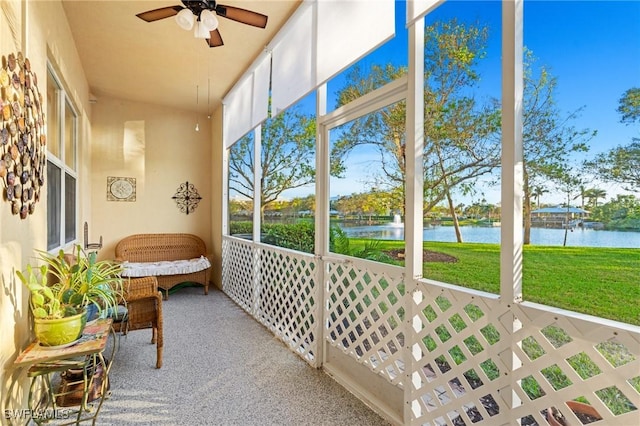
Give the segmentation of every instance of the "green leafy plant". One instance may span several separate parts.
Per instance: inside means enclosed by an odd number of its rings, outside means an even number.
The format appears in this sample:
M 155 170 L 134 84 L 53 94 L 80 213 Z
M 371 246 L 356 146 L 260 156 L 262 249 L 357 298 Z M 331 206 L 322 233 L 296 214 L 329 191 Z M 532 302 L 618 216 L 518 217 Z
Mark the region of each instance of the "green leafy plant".
M 47 273 L 48 269 L 46 265 L 36 268 L 31 265 L 27 265 L 26 272 L 16 271 L 17 276 L 28 288 L 30 292 L 30 308 L 35 318 L 44 319 L 56 319 L 74 315 L 78 313 L 77 309 L 70 304 L 65 302 L 65 295 L 68 289 L 59 283 L 52 285 L 48 285 L 47 278 Z
M 80 245 L 76 245 L 72 254 L 66 254 L 62 249 L 56 255 L 43 251 L 37 251 L 39 259 L 43 264 L 38 267 L 27 265 L 25 273 L 19 271 L 15 272 L 20 279 L 31 291 L 30 306 L 35 318 L 61 318 L 79 313 L 90 305 L 95 305 L 99 313 L 117 310 L 118 301 L 122 298 L 123 288 L 120 265 L 108 260 L 98 261 L 96 252 L 87 253 L 83 251 Z
M 76 245 L 72 256 L 68 256 L 61 249 L 55 257 L 47 253 L 43 253 L 42 259 L 47 263 L 54 282 L 56 281 L 70 290 L 69 297 L 72 304 L 86 307 L 92 304 L 101 312 L 117 310 L 118 301 L 122 296 L 122 279 L 121 274 L 122 268 L 120 264 L 107 260 L 98 261 L 96 252 L 85 253 L 80 245 Z
M 330 229 L 330 251 L 337 253 L 364 259 L 386 263 L 391 263 L 391 259 L 382 249 L 382 242 L 378 240 L 368 240 L 361 244 L 352 245 L 350 240 L 346 234 L 345 231 L 338 227 L 332 226 Z

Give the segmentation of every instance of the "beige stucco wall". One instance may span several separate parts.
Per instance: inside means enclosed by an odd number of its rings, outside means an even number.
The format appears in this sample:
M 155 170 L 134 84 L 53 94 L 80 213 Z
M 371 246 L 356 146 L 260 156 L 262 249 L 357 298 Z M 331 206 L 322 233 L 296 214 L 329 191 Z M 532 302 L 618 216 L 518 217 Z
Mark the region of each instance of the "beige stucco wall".
M 0 197 L 0 282 L 2 286 L 0 293 L 0 414 L 6 409 L 24 408 L 27 382 L 25 372 L 13 367 L 13 361 L 30 340 L 27 294 L 21 283 L 15 279 L 15 271 L 23 268 L 29 262 L 33 261 L 33 250 L 46 248 L 46 186 L 36 207 L 35 213 L 24 220 L 10 212 L 10 204 Z M 77 54 L 61 3 L 57 1 L 31 1 L 27 2 L 2 0 L 0 4 L 0 55 L 6 56 L 21 51 L 30 61 L 32 70 L 37 74 L 39 91 L 46 97 L 46 67 L 48 58 L 62 79 L 79 114 L 81 143 L 78 154 L 80 162 L 88 156 L 90 143 L 90 130 L 87 111 L 89 107 L 87 82 Z M 80 186 L 78 196 L 81 205 L 87 205 L 86 199 L 90 197 L 89 188 L 82 182 L 88 182 L 89 168 L 82 166 L 78 168 Z M 78 213 L 81 219 L 87 212 L 82 209 Z M 4 185 L 0 185 L 0 189 L 4 190 Z M 81 236 L 81 227 L 77 231 Z
M 188 232 L 201 236 L 215 257 L 213 283 L 220 287 L 221 243 L 222 158 L 221 110 L 215 112 L 211 119 L 186 111 L 178 111 L 162 106 L 144 104 L 98 95 L 96 104 L 89 103 L 89 88 L 60 1 L 23 1 L 1 0 L 0 5 L 0 56 L 22 51 L 29 60 L 39 79 L 38 85 L 41 93 L 46 96 L 46 76 L 47 58 L 51 62 L 79 114 L 78 187 L 78 243 L 83 243 L 83 223 L 89 222 L 89 240 L 96 243 L 101 235 L 105 246 L 100 252 L 100 258 L 113 258 L 115 245 L 120 238 L 133 233 L 154 232 Z M 27 294 L 14 272 L 33 260 L 34 249 L 46 249 L 46 187 L 34 213 L 25 220 L 11 214 L 9 203 L 0 198 L 0 370 L 0 410 L 25 408 L 27 379 L 24 370 L 13 368 L 13 362 L 19 353 L 31 341 Z M 134 177 L 137 183 L 136 202 L 107 201 L 107 176 Z M 180 212 L 172 198 L 180 184 L 188 182 L 195 185 L 202 199 L 197 208 L 188 215 Z M 201 131 L 195 132 L 196 119 Z
M 92 196 L 92 215 L 89 221 L 89 240 L 94 243 L 103 237 L 103 248 L 99 253 L 100 258 L 113 258 L 115 246 L 120 239 L 130 234 L 141 233 L 183 232 L 198 235 L 211 247 L 211 165 L 210 121 L 203 115 L 198 117 L 191 111 L 179 111 L 165 107 L 110 98 L 98 95 L 92 110 L 92 176 L 91 180 Z M 127 177 L 136 179 L 136 201 L 107 201 L 107 177 Z M 187 215 L 179 210 L 173 197 L 182 183 L 193 184 L 202 198 L 195 210 Z M 199 123 L 200 131 L 195 131 L 196 119 Z

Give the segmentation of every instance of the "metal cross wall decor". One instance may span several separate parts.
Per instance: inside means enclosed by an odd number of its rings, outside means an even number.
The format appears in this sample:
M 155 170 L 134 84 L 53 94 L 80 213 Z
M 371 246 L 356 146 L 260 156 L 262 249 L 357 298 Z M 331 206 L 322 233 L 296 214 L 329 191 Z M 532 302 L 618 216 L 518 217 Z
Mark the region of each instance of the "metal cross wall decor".
M 193 184 L 190 184 L 188 181 L 182 184 L 181 184 L 172 198 L 176 201 L 177 206 L 182 213 L 188 214 L 193 212 L 202 198 Z

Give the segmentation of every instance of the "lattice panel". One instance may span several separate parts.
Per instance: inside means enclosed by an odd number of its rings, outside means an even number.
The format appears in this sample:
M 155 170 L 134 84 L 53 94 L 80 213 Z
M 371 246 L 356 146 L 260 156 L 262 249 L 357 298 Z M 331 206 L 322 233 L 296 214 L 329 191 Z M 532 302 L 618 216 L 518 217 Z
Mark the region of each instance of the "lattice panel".
M 411 424 L 434 425 L 463 425 L 476 424 L 493 425 L 504 424 L 508 406 L 501 396 L 508 385 L 506 376 L 510 351 L 509 331 L 514 317 L 505 309 L 501 309 L 496 297 L 487 297 L 450 288 L 420 283 L 421 300 L 412 307 L 415 314 L 413 332 L 413 364 L 411 396 L 412 415 Z
M 513 411 L 513 421 L 520 418 L 523 425 L 546 425 L 546 418 L 551 415 L 560 419 L 560 424 L 582 425 L 592 423 L 611 425 L 640 425 L 640 334 L 631 331 L 632 327 L 618 328 L 608 321 L 565 316 L 536 307 L 517 305 L 514 310 L 523 327 L 514 334 L 515 343 L 514 350 L 520 365 L 513 373 L 513 379 L 519 384 L 513 389 L 524 404 Z
M 404 424 L 433 426 L 450 425 L 521 425 L 526 426 L 569 425 L 637 425 L 640 414 L 640 332 L 638 327 L 566 312 L 538 305 L 500 303 L 497 296 L 437 283 L 417 282 L 419 292 L 406 296 L 401 268 L 354 259 L 343 262 L 321 261 L 309 255 L 225 237 L 223 244 L 223 289 L 230 297 L 278 336 L 311 365 L 317 364 L 318 342 L 325 341 L 394 384 L 405 386 L 405 360 L 411 360 L 410 417 Z M 317 289 L 318 273 L 325 271 L 324 292 Z M 323 328 L 318 323 L 322 306 L 326 308 Z M 413 324 L 410 335 L 404 335 L 407 323 Z M 415 315 L 407 322 L 406 313 Z M 322 294 L 325 300 L 316 300 Z
M 239 241 L 224 237 L 222 251 L 222 279 L 223 291 L 233 300 L 248 312 L 253 314 L 255 294 L 254 295 L 256 258 L 255 249 L 249 242 Z
M 328 263 L 326 304 L 327 303 L 325 339 L 333 345 L 394 384 L 402 383 L 404 367 L 402 357 L 402 348 L 404 344 L 402 329 L 405 313 L 403 304 L 404 286 L 401 273 L 394 273 L 393 268 L 381 268 L 376 272 L 364 262 L 350 261 L 346 263 Z
M 317 329 L 318 313 L 322 306 L 317 297 L 317 266 L 313 256 L 274 248 L 262 248 L 260 258 L 260 282 L 256 315 L 258 320 L 278 336 L 306 361 L 314 365 L 317 351 Z

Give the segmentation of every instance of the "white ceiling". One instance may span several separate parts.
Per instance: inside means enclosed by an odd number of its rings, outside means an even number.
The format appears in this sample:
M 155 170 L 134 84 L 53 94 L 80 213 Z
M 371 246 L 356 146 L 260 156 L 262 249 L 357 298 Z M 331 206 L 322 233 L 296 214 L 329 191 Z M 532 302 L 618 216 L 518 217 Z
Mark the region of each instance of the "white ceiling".
M 219 30 L 225 45 L 209 49 L 204 40 L 194 38 L 193 31 L 185 31 L 178 26 L 173 17 L 150 23 L 141 20 L 134 15 L 148 10 L 182 4 L 180 0 L 111 1 L 107 0 L 91 1 L 63 0 L 63 5 L 92 94 L 99 103 L 100 96 L 106 96 L 164 105 L 204 113 L 211 112 L 218 108 L 224 96 L 246 69 L 263 50 L 267 44 L 297 7 L 301 0 L 267 0 L 259 1 L 235 0 L 221 1 L 220 4 L 248 9 L 269 16 L 265 30 L 223 18 L 219 18 Z

